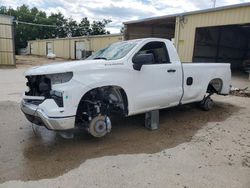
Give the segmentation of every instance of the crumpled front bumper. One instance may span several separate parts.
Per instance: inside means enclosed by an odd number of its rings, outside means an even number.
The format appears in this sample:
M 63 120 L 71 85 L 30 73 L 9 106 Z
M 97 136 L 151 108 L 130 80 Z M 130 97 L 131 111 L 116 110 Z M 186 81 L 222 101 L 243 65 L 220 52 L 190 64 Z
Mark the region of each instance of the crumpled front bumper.
M 21 109 L 24 114 L 29 121 L 35 124 L 42 125 L 44 125 L 47 129 L 52 130 L 65 130 L 72 129 L 74 128 L 75 120 L 75 116 L 65 117 L 48 117 L 40 107 L 39 109 L 39 106 L 33 104 L 27 103 L 23 100 L 21 103 Z

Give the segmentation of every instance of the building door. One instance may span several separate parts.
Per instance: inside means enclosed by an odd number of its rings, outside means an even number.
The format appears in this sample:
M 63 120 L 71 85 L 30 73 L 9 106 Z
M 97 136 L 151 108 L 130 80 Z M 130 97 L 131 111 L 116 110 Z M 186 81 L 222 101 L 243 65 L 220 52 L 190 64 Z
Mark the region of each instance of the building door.
M 195 38 L 193 58 L 193 62 L 205 62 L 209 63 L 211 62 L 226 63 L 230 63 L 232 71 L 239 71 L 243 70 L 243 71 L 247 70 L 250 65 L 250 24 L 245 24 L 241 25 L 226 25 L 222 26 L 202 27 L 196 29 Z
M 33 43 L 30 43 L 30 54 L 33 55 L 35 54 L 35 50 L 34 45 Z
M 53 43 L 52 42 L 48 42 L 47 45 L 47 56 L 49 54 L 53 54 Z
M 75 44 L 75 57 L 76 59 L 80 59 L 84 58 L 85 44 L 83 41 L 76 41 Z

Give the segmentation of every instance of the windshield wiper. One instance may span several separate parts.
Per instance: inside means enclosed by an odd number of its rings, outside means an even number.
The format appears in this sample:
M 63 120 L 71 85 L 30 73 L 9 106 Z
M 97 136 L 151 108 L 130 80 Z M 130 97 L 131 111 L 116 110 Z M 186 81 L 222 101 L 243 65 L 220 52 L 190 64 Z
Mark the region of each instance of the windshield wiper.
M 107 60 L 107 58 L 103 57 L 96 57 L 93 59 L 102 59 Z

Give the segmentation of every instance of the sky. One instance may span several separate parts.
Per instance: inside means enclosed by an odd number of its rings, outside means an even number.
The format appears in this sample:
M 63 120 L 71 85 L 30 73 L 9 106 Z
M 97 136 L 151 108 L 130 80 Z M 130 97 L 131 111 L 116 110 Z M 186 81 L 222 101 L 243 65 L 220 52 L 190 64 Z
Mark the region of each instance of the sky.
M 90 21 L 97 20 L 107 19 L 111 19 L 113 21 L 106 28 L 112 33 L 119 33 L 120 29 L 123 25 L 122 22 L 157 16 L 191 11 L 212 8 L 213 4 L 213 0 L 55 0 L 57 1 L 49 0 L 0 0 L 0 6 L 5 6 L 15 8 L 24 4 L 28 5 L 31 7 L 36 7 L 44 11 L 48 14 L 55 13 L 59 11 L 64 14 L 65 17 L 71 17 L 79 22 L 83 17 L 88 17 Z M 216 7 L 228 5 L 241 3 L 250 2 L 250 0 L 216 0 Z

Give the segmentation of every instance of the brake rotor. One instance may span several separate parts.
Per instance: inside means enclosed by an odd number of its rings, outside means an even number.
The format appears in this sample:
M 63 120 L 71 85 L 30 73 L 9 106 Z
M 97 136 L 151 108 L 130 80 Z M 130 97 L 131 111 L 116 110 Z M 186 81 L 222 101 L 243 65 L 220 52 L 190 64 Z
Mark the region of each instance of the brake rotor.
M 88 130 L 91 135 L 95 137 L 102 137 L 106 135 L 107 133 L 111 131 L 111 122 L 109 118 L 110 117 L 99 115 L 97 116 L 91 120 L 90 124 L 89 125 L 89 130 Z

